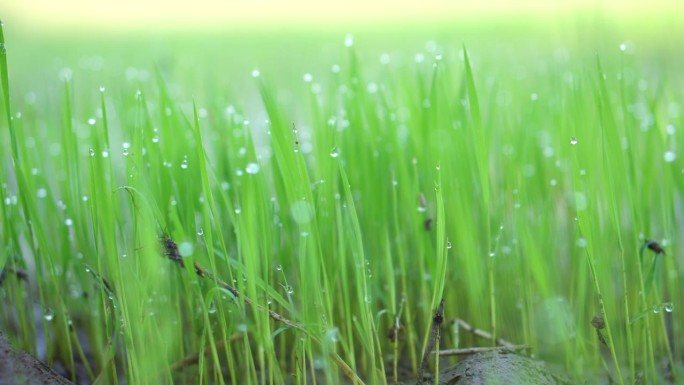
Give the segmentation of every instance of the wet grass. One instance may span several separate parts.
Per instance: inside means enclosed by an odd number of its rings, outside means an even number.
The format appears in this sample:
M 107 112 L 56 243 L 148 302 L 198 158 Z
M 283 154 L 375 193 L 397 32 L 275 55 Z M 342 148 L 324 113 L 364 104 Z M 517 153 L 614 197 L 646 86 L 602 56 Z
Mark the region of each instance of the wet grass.
M 287 58 L 229 66 L 236 57 L 169 49 L 178 57 L 145 53 L 142 43 L 132 50 L 148 67 L 109 63 L 106 48 L 88 48 L 99 55 L 65 55 L 43 66 L 25 60 L 6 63 L 19 45 L 7 50 L 1 36 L 2 113 L 0 187 L 1 283 L 0 328 L 20 347 L 52 364 L 59 363 L 72 378 L 103 384 L 132 383 L 304 384 L 391 383 L 400 366 L 417 373 L 425 351 L 483 346 L 482 340 L 458 330 L 457 318 L 490 333 L 490 346 L 498 339 L 528 345 L 536 357 L 559 364 L 575 382 L 666 383 L 681 361 L 682 299 L 682 142 L 684 82 L 676 54 L 649 40 L 634 43 L 608 37 L 595 47 L 551 39 L 517 40 L 513 48 L 482 39 L 466 46 L 448 39 L 384 50 L 357 37 L 338 35 L 318 53 L 285 64 Z M 433 316 L 444 298 L 442 331 L 433 329 Z

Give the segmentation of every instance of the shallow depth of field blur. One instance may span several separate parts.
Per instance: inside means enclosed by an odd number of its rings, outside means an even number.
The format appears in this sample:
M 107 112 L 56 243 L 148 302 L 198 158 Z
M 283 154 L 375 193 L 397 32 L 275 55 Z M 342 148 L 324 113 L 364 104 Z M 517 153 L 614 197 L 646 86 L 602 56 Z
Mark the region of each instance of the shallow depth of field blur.
M 443 297 L 446 305 L 438 350 L 495 345 L 458 328 L 457 318 L 511 343 L 529 345 L 529 353 L 575 383 L 681 383 L 683 378 L 684 250 L 684 9 L 674 1 L 487 2 L 474 6 L 439 0 L 411 3 L 353 1 L 335 5 L 311 1 L 235 3 L 229 7 L 211 0 L 192 3 L 123 1 L 100 9 L 75 0 L 54 3 L 31 0 L 2 5 L 5 52 L 0 113 L 0 331 L 15 344 L 78 383 L 381 384 L 414 380 L 429 338 L 433 315 Z

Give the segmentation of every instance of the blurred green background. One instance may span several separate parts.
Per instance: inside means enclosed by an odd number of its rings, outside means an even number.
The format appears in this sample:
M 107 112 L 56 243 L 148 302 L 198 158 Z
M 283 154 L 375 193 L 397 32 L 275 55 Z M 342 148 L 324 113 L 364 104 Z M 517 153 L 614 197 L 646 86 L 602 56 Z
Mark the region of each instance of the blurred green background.
M 191 2 L 150 0 L 143 1 L 91 2 L 72 0 L 54 2 L 39 0 L 14 1 L 3 0 L 2 10 L 12 78 L 39 80 L 64 67 L 95 72 L 100 81 L 108 81 L 104 76 L 116 77 L 127 68 L 178 67 L 195 88 L 209 83 L 241 81 L 255 67 L 277 71 L 282 79 L 301 78 L 302 66 L 327 65 L 337 59 L 344 36 L 349 33 L 354 35 L 361 54 L 373 60 L 384 53 L 420 51 L 433 41 L 458 46 L 464 43 L 483 53 L 491 52 L 505 62 L 523 57 L 526 50 L 574 49 L 588 53 L 615 50 L 620 43 L 629 42 L 647 55 L 677 51 L 684 40 L 683 3 L 675 0 L 542 1 L 536 0 L 511 1 L 493 0 L 479 2 L 434 0 L 415 2 L 379 0 L 370 2 L 358 1 L 337 2 L 304 0 L 292 1 L 230 1 L 204 0 Z M 679 55 L 671 55 L 667 61 L 679 63 Z
M 418 2 L 364 1 L 330 2 L 300 1 L 229 1 L 206 0 L 191 2 L 150 0 L 144 1 L 88 2 L 73 0 L 54 2 L 37 0 L 17 1 L 3 0 L 2 12 L 9 55 L 10 73 L 17 92 L 56 96 L 53 92 L 66 73 L 77 73 L 76 87 L 94 90 L 123 81 L 146 81 L 154 77 L 156 71 L 173 80 L 177 93 L 199 98 L 208 91 L 220 90 L 251 102 L 247 95 L 257 95 L 250 74 L 255 67 L 277 84 L 293 82 L 298 90 L 303 74 L 327 74 L 332 64 L 339 62 L 345 36 L 353 34 L 361 61 L 376 64 L 381 57 L 390 57 L 394 68 L 406 68 L 414 63 L 416 54 L 459 47 L 463 44 L 475 48 L 483 62 L 498 62 L 516 71 L 529 67 L 529 61 L 541 56 L 564 60 L 591 59 L 595 53 L 613 53 L 624 43 L 657 72 L 683 65 L 682 56 L 677 54 L 684 41 L 684 19 L 680 2 L 667 0 L 647 1 L 515 1 L 493 0 L 481 2 L 431 0 Z

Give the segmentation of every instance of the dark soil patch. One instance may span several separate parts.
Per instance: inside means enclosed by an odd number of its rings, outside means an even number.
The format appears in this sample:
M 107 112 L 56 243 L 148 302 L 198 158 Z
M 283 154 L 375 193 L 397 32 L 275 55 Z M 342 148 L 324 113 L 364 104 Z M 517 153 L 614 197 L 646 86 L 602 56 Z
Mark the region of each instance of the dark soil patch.
M 0 385 L 13 385 L 17 384 L 26 385 L 71 385 L 71 382 L 57 374 L 44 364 L 30 355 L 23 352 L 16 351 L 2 334 L 0 334 Z
M 404 381 L 405 385 L 416 385 L 420 384 L 427 385 L 514 385 L 518 384 L 525 385 L 569 385 L 569 382 L 550 372 L 543 363 L 515 353 L 503 351 L 491 351 L 493 352 L 479 353 L 465 357 L 458 364 L 439 370 L 439 380 L 435 381 L 433 373 L 425 373 L 422 381 Z

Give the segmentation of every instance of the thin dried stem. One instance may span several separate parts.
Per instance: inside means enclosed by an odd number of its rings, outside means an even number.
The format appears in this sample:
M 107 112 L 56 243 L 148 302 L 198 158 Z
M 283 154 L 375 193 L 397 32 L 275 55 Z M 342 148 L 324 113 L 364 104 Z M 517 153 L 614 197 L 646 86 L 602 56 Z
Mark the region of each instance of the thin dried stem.
M 508 350 L 512 351 L 519 350 L 524 350 L 530 347 L 527 345 L 513 345 L 504 347 L 503 346 L 495 347 L 478 347 L 455 349 L 447 349 L 438 351 L 438 356 L 455 356 L 468 355 L 486 352 L 495 351 L 504 351 Z
M 466 331 L 471 333 L 474 335 L 485 339 L 492 340 L 493 338 L 492 334 L 483 330 L 475 328 L 469 324 L 465 321 L 461 319 L 456 318 L 453 322 L 457 322 L 460 327 Z M 497 338 L 496 341 L 497 345 L 508 348 L 512 348 L 520 345 L 515 345 L 501 338 Z
M 223 288 L 227 290 L 237 298 L 242 298 L 245 304 L 255 307 L 258 310 L 267 314 L 271 318 L 303 333 L 313 341 L 320 345 L 323 343 L 320 340 L 299 324 L 261 305 L 255 303 L 248 297 L 242 294 L 236 289 L 224 281 L 215 277 L 211 272 L 195 261 L 194 266 L 195 272 L 199 277 L 211 279 Z M 170 237 L 163 235 L 161 240 L 165 255 L 172 261 L 183 267 L 185 266 L 178 250 L 177 245 Z M 348 378 L 356 385 L 364 385 L 364 383 L 358 376 L 338 354 L 334 352 L 328 352 L 329 356 Z

